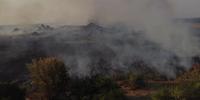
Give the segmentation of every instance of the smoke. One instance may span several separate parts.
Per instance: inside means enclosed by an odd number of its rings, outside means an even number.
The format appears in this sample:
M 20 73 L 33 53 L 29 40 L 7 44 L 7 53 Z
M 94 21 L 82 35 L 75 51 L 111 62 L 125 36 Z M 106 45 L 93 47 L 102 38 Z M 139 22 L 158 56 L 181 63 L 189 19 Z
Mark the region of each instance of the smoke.
M 1 24 L 31 24 L 46 23 L 50 23 L 69 24 L 83 24 L 87 23 L 88 19 L 90 19 L 92 11 L 91 10 L 93 9 L 91 5 L 92 1 L 90 0 L 27 0 L 17 0 L 19 1 L 13 0 L 0 0 L 0 20 Z
M 198 47 L 199 49 L 197 38 L 191 32 L 187 24 L 182 23 L 174 22 L 174 11 L 173 2 L 169 0 L 114 0 L 116 1 L 110 0 L 96 0 L 96 9 L 95 20 L 102 25 L 106 25 L 117 24 L 121 23 L 131 30 L 136 30 L 143 31 L 144 35 L 144 38 L 156 44 L 161 48 L 168 52 L 155 53 L 155 51 L 145 51 L 149 53 L 145 53 L 141 50 L 148 50 L 148 48 L 143 48 L 138 52 L 142 59 L 146 59 L 145 62 L 150 61 L 151 65 L 152 65 L 162 73 L 164 73 L 171 77 L 175 76 L 175 72 L 174 67 L 171 66 L 168 61 L 173 58 L 169 56 L 171 52 L 176 55 L 180 61 L 180 65 L 186 69 L 189 69 L 191 65 L 191 58 L 194 56 L 199 54 Z M 126 44 L 126 49 L 122 53 L 120 50 L 119 54 L 130 56 L 134 52 L 136 52 L 134 47 L 132 45 Z M 132 34 L 127 34 L 124 39 L 125 41 L 133 36 Z M 143 44 L 140 46 L 148 46 Z M 122 57 L 127 61 L 128 59 Z
M 158 2 L 162 2 L 166 4 L 161 4 L 162 8 L 172 9 L 172 4 L 174 4 L 175 3 L 171 0 L 170 1 L 164 0 L 161 1 L 159 0 L 126 0 L 75 0 L 28 0 L 30 1 L 25 0 L 15 1 L 17 0 L 0 0 L 0 20 L 1 24 L 28 24 L 49 23 L 70 24 L 87 24 L 90 20 L 94 18 L 94 16 L 97 17 L 102 20 L 106 21 L 106 20 L 110 22 L 111 21 L 117 20 L 124 21 L 132 20 L 137 21 L 138 18 L 143 17 L 139 15 L 145 15 L 146 11 L 146 8 L 150 8 L 148 7 Z
M 102 70 L 107 71 L 111 69 L 116 70 L 120 69 L 127 70 L 133 67 L 138 67 L 132 63 L 139 61 L 142 61 L 150 67 L 169 77 L 176 77 L 176 67 L 179 66 L 184 69 L 189 69 L 191 66 L 191 58 L 199 54 L 198 47 L 199 49 L 197 38 L 190 31 L 189 27 L 183 23 L 174 22 L 174 14 L 173 5 L 170 0 L 55 0 L 28 0 L 30 1 L 23 0 L 19 1 L 9 0 L 1 0 L 0 19 L 2 23 L 28 24 L 43 23 L 50 23 L 76 25 L 85 25 L 91 22 L 94 22 L 104 28 L 102 28 L 93 24 L 83 28 L 67 29 L 57 29 L 53 31 L 47 31 L 49 34 L 45 36 L 39 37 L 45 40 L 44 37 L 51 37 L 50 41 L 43 41 L 37 38 L 41 43 L 46 52 L 51 55 L 55 55 L 61 57 L 66 63 L 66 65 L 73 66 L 71 70 L 71 74 L 77 74 L 80 76 L 86 76 L 91 74 L 91 66 L 96 67 L 100 66 L 99 61 L 105 63 L 102 69 L 96 69 L 96 71 Z M 7 13 L 3 10 L 6 9 Z

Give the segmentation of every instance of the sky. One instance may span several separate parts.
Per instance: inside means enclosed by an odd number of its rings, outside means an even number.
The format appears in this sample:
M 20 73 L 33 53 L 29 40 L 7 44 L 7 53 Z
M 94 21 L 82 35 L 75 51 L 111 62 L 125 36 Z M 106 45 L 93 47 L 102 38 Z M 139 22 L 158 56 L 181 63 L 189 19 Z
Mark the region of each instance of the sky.
M 94 6 L 96 6 L 97 5 L 92 2 L 97 1 L 102 1 L 100 0 L 0 0 L 0 24 L 25 24 L 35 22 L 33 23 L 38 23 L 42 22 L 43 23 L 47 22 L 51 23 L 58 22 L 56 23 L 68 22 L 68 24 L 75 23 L 86 23 L 87 19 L 91 19 L 89 18 L 93 16 L 92 10 L 93 12 Z M 175 17 L 182 18 L 200 17 L 200 0 L 168 0 L 172 10 Z M 122 1 L 129 1 L 127 0 L 107 0 L 111 3 Z M 149 1 L 151 0 L 142 0 L 144 1 Z
M 176 16 L 181 17 L 200 17 L 200 0 L 172 0 L 170 1 L 174 2 L 174 7 L 176 11 Z

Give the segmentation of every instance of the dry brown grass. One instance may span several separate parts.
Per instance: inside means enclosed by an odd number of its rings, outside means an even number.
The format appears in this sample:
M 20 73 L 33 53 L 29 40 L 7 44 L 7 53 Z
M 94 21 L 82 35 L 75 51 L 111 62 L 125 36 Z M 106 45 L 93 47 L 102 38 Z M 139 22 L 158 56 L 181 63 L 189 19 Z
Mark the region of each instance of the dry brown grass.
M 192 68 L 190 70 L 186 72 L 182 75 L 177 78 L 178 81 L 200 81 L 200 64 L 194 64 Z

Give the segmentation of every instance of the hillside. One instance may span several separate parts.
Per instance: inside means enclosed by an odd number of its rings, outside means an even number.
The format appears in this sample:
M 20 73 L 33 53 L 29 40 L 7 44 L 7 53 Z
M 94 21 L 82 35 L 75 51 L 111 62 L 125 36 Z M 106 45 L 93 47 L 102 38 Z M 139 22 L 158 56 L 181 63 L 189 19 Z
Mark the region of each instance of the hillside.
M 158 62 L 163 55 L 163 54 L 167 54 L 167 58 L 172 66 L 176 72 L 180 72 L 181 69 L 178 62 L 173 61 L 172 59 L 177 60 L 176 55 L 169 51 L 164 50 L 154 43 L 146 39 L 140 32 L 128 31 L 123 27 L 115 26 L 108 28 L 103 27 L 93 23 L 83 26 L 68 26 L 42 25 L 44 24 L 38 25 L 16 26 L 0 26 L 0 80 L 11 80 L 15 79 L 19 80 L 23 80 L 27 78 L 26 73 L 27 73 L 26 64 L 32 61 L 32 59 L 41 57 L 50 56 L 55 56 L 68 61 L 74 61 L 75 65 L 67 63 L 71 66 L 76 66 L 76 62 L 85 62 L 81 59 L 86 57 L 92 64 L 98 63 L 102 59 L 110 67 L 107 67 L 107 71 L 114 71 L 120 70 L 125 71 L 128 69 L 138 72 L 145 72 L 144 69 L 153 70 L 156 72 L 159 70 L 151 65 L 153 59 Z M 126 55 L 131 55 L 124 59 L 122 63 L 128 67 L 122 68 L 124 66 L 118 66 L 118 62 L 112 66 L 111 61 L 117 60 L 116 57 L 120 56 L 119 60 L 120 58 Z M 130 49 L 134 49 L 134 52 L 129 53 L 121 55 L 121 51 L 123 51 L 125 47 L 124 44 L 132 45 Z M 83 75 L 87 75 L 87 68 L 86 71 L 84 71 L 77 74 Z M 72 73 L 83 69 L 77 69 L 74 67 L 76 69 L 72 69 Z M 132 67 L 140 65 L 140 61 L 143 67 Z M 188 22 L 199 22 L 196 19 Z M 154 54 L 153 58 L 147 58 L 153 54 Z M 193 26 L 197 27 L 198 25 L 196 24 Z M 140 55 L 141 52 L 144 55 Z M 76 61 L 76 57 L 79 59 Z M 127 60 L 131 58 L 133 60 Z

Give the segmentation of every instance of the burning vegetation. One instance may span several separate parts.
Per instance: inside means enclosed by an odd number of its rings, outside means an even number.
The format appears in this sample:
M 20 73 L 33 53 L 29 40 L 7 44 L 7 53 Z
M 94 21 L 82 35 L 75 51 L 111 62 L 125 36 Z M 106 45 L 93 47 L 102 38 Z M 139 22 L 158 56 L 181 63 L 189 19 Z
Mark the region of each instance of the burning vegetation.
M 177 19 L 173 17 L 174 8 L 173 10 L 172 0 L 79 0 L 34 0 L 30 3 L 25 0 L 18 1 L 11 4 L 12 0 L 0 0 L 0 13 L 2 12 L 1 8 L 5 8 L 9 11 L 4 14 L 0 14 L 0 20 L 4 19 L 11 23 L 21 24 L 19 25 L 4 25 L 0 26 L 0 100 L 79 100 L 152 100 L 199 100 L 200 90 L 200 47 L 199 43 L 200 39 L 199 19 Z M 51 23 L 49 24 L 37 24 L 38 22 L 43 23 Z M 55 7 L 54 4 L 61 5 Z M 8 17 L 13 15 L 13 18 Z
M 145 38 L 143 32 L 130 31 L 126 31 L 121 28 L 115 26 L 111 28 L 103 27 L 93 23 L 89 24 L 90 25 L 76 27 L 70 26 L 53 27 L 46 25 L 36 25 L 29 34 L 26 34 L 14 36 L 1 36 L 1 55 L 5 55 L 9 54 L 11 56 L 2 56 L 1 65 L 6 66 L 3 70 L 5 71 L 9 68 L 11 73 L 19 73 L 14 76 L 2 72 L 2 84 L 1 82 L 2 89 L 0 95 L 1 99 L 15 100 L 16 96 L 22 98 L 21 100 L 27 99 L 30 100 L 105 100 L 133 100 L 138 98 L 147 100 L 151 99 L 156 100 L 165 99 L 180 100 L 184 99 L 188 100 L 192 99 L 194 100 L 199 98 L 198 94 L 199 90 L 199 56 L 189 57 L 186 61 L 173 51 L 167 50 L 161 47 L 156 43 Z M 63 32 L 72 33 L 65 36 Z M 18 28 L 17 32 L 22 31 L 22 28 Z M 121 36 L 112 37 L 118 33 Z M 8 91 L 14 91 L 10 95 Z M 198 93 L 193 95 L 192 92 Z M 50 56 L 57 56 L 55 57 L 48 57 Z M 191 64 L 193 67 L 189 68 Z M 187 93 L 192 95 L 186 95 Z

